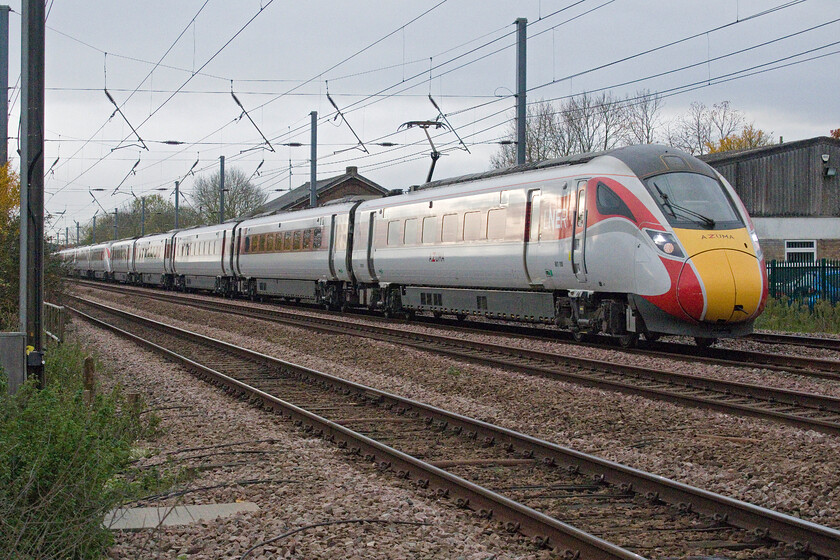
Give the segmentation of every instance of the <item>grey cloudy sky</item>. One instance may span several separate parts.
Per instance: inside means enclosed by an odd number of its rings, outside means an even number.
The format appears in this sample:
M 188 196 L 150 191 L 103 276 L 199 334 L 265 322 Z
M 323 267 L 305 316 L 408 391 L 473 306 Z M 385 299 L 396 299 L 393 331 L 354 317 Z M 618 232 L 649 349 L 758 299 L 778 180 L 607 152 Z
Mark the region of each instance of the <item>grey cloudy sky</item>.
M 515 74 L 514 19 L 528 18 L 528 100 L 549 99 L 605 88 L 622 97 L 643 89 L 665 93 L 664 121 L 682 113 L 693 100 L 711 105 L 726 99 L 759 127 L 788 141 L 827 134 L 840 125 L 840 21 L 838 0 L 530 0 L 511 2 L 489 0 L 309 2 L 257 0 L 98 1 L 48 0 L 46 128 L 47 212 L 64 213 L 54 224 L 61 230 L 102 211 L 88 192 L 92 187 L 101 205 L 111 211 L 135 195 L 164 194 L 198 162 L 195 171 L 216 170 L 219 156 L 251 175 L 268 194 L 308 181 L 309 146 L 291 147 L 282 144 L 309 142 L 309 111 L 319 111 L 319 178 L 340 174 L 347 165 L 357 165 L 361 173 L 388 188 L 403 188 L 423 181 L 429 164 L 428 145 L 421 130 L 396 131 L 404 121 L 436 118 L 437 112 L 426 97 L 430 92 L 471 150 L 460 150 L 454 134 L 441 132 L 436 141 L 447 155 L 438 162 L 436 178 L 485 170 L 500 138 L 507 133 L 514 103 Z M 12 2 L 10 83 L 19 75 L 20 2 Z M 352 148 L 356 141 L 348 125 L 334 119 L 327 88 L 371 153 Z M 143 150 L 104 92 L 106 87 L 149 148 Z M 231 87 L 276 151 L 271 152 L 230 95 Z M 593 68 L 694 35 L 693 39 L 598 70 Z M 14 91 L 10 135 L 14 137 L 19 107 L 18 91 Z M 188 195 L 194 179 L 189 176 L 182 182 Z

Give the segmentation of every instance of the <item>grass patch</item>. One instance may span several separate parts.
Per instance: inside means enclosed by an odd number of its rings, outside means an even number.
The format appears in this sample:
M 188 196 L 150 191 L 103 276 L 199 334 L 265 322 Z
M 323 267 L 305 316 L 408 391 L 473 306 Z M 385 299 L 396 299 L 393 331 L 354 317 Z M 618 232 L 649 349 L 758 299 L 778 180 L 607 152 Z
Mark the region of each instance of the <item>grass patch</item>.
M 794 300 L 789 303 L 781 300 L 769 298 L 764 311 L 757 319 L 754 328 L 801 333 L 840 333 L 840 305 L 821 300 L 814 303 L 812 309 L 806 304 Z
M 46 354 L 47 389 L 38 391 L 32 382 L 26 383 L 13 397 L 7 394 L 4 378 L 0 378 L 0 547 L 4 558 L 26 559 L 45 558 L 100 558 L 111 541 L 111 534 L 102 524 L 103 514 L 133 496 L 158 489 L 169 480 L 156 472 L 130 480 L 119 474 L 129 468 L 132 458 L 132 443 L 153 433 L 157 421 L 153 415 L 139 414 L 140 407 L 130 408 L 119 389 L 96 395 L 90 403 L 85 402 L 82 381 L 83 362 L 88 352 L 78 344 L 68 342 L 50 347 Z
M 446 375 L 453 377 L 460 377 L 465 375 L 464 372 L 457 368 L 453 366 L 451 366 L 445 371 Z

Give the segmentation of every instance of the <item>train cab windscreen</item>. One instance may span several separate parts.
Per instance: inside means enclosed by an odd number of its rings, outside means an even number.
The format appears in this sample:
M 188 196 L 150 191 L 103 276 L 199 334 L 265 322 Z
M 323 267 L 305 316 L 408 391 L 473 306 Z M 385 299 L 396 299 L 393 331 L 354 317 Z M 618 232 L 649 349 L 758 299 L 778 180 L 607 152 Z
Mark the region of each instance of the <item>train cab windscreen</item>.
M 714 229 L 721 230 L 738 228 L 744 225 L 729 195 L 719 181 L 711 177 L 695 173 L 676 172 L 658 175 L 645 179 L 645 185 L 664 214 L 672 227 L 688 229 Z

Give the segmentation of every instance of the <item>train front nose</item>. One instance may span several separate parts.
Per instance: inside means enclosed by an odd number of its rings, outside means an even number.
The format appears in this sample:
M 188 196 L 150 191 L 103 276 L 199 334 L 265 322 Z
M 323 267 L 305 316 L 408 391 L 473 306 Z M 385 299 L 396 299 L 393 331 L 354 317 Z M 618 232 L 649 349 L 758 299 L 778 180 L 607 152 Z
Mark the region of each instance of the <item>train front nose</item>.
M 764 286 L 759 262 L 756 257 L 742 251 L 729 249 L 715 249 L 693 255 L 683 266 L 678 284 L 677 297 L 680 305 L 687 314 L 698 321 L 714 323 L 736 323 L 745 321 L 757 312 L 761 303 Z

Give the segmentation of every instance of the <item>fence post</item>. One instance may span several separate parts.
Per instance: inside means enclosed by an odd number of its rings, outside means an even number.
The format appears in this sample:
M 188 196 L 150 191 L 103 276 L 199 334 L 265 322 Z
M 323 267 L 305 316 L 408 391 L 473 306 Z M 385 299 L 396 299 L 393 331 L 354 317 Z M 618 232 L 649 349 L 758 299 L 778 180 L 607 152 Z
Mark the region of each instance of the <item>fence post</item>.
M 827 284 L 826 271 L 826 260 L 824 257 L 820 262 L 819 278 L 820 292 L 820 300 L 825 301 L 827 293 Z
M 775 284 L 775 276 L 776 260 L 774 259 L 769 262 L 768 281 L 768 288 L 770 296 L 774 298 L 778 297 L 777 290 Z

